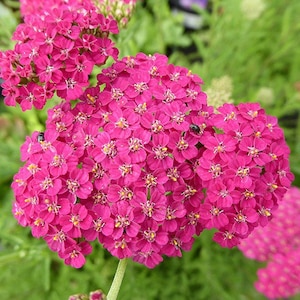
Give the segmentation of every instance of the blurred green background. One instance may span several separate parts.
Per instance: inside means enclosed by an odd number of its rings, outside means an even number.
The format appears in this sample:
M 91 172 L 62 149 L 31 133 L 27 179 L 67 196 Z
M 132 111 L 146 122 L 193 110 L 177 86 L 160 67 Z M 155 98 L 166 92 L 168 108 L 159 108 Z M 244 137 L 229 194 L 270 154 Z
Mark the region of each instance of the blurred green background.
M 158 52 L 168 54 L 172 63 L 187 67 L 202 77 L 205 83 L 203 89 L 208 93 L 210 101 L 220 100 L 238 102 L 260 102 L 269 114 L 276 116 L 284 129 L 287 141 L 291 149 L 291 166 L 296 178 L 293 185 L 300 186 L 300 23 L 300 0 L 229 0 L 209 1 L 208 7 L 204 10 L 195 7 L 201 24 L 200 28 L 188 28 L 184 25 L 185 15 L 180 12 L 175 14 L 167 1 L 149 0 L 138 4 L 135 14 L 125 30 L 114 38 L 122 56 L 144 52 L 150 54 Z M 118 261 L 96 244 L 84 267 L 78 271 L 66 266 L 47 247 L 43 241 L 34 239 L 28 229 L 19 226 L 11 213 L 13 197 L 10 187 L 12 177 L 21 165 L 19 157 L 19 148 L 26 136 L 36 130 L 42 130 L 45 118 L 45 112 L 30 111 L 23 114 L 20 109 L 4 107 L 1 99 L 0 108 L 0 214 L 0 299 L 10 300 L 68 299 L 69 295 L 88 292 L 100 288 L 107 292 L 113 277 Z M 143 266 L 129 262 L 119 297 L 122 300 L 158 300 L 162 299 L 183 300 L 187 299 L 240 300 L 266 299 L 252 287 L 256 277 L 256 270 L 264 264 L 246 259 L 238 249 L 223 249 L 211 241 L 212 232 L 205 232 L 197 240 L 191 252 L 183 254 L 182 258 L 165 259 L 163 263 L 153 270 L 149 270 Z M 20 20 L 17 7 L 17 1 L 1 1 L 0 6 L 0 49 L 5 50 L 14 47 L 9 38 Z M 300 299 L 299 295 L 290 299 Z

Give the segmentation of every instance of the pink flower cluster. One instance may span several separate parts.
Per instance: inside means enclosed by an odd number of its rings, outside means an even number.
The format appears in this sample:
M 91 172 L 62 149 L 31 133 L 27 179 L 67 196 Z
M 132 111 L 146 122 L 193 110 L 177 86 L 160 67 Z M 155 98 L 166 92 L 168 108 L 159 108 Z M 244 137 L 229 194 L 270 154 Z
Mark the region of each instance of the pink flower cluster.
M 47 2 L 43 1 L 31 0 L 20 0 L 20 12 L 23 17 L 30 15 L 44 14 L 45 8 L 46 10 L 61 9 L 65 9 L 75 11 L 82 11 L 92 7 L 96 10 L 97 13 L 100 13 L 109 18 L 116 20 L 121 27 L 126 25 L 131 16 L 136 4 L 136 0 L 71 0 L 73 1 L 65 0 L 48 0 Z
M 68 300 L 105 300 L 106 298 L 105 294 L 101 291 L 103 290 L 97 290 L 89 293 L 89 295 L 83 294 L 79 294 L 73 295 L 68 298 Z
M 262 261 L 267 261 L 267 267 L 258 270 L 258 280 L 255 284 L 256 289 L 270 299 L 287 298 L 292 296 L 300 292 L 300 217 L 300 190 L 295 187 L 291 187 L 285 195 L 282 202 L 274 214 L 273 218 L 266 227 L 255 230 L 246 240 L 242 241 L 238 247 L 246 257 Z
M 98 85 L 88 88 L 75 104 L 64 102 L 49 110 L 45 133 L 35 132 L 21 147 L 22 159 L 26 163 L 15 176 L 12 186 L 15 194 L 14 214 L 21 226 L 31 226 L 33 237 L 41 237 L 66 263 L 78 268 L 85 264 L 85 256 L 92 251 L 91 242 L 97 240 L 113 255 L 121 259 L 128 256 L 152 269 L 163 260 L 162 256 L 181 256 L 183 250 L 191 250 L 195 235 L 200 234 L 204 228 L 218 228 L 215 238 L 222 246 L 232 247 L 248 236 L 255 226 L 264 226 L 271 217 L 271 211 L 282 197 L 293 177 L 289 170 L 288 159 L 289 150 L 275 118 L 267 116 L 258 104 L 223 105 L 215 115 L 212 107 L 207 106 L 205 93 L 201 90 L 202 80 L 185 68 L 169 64 L 166 56 L 157 54 L 150 56 L 140 53 L 134 57 L 127 57 L 115 63 L 97 76 Z
M 49 10 L 58 9 L 64 10 L 65 9 L 74 11 L 78 10 L 79 11 L 87 7 L 91 7 L 92 3 L 93 0 L 71 0 L 73 1 L 67 0 L 48 0 L 47 2 L 34 0 L 20 0 L 20 11 L 22 16 L 25 17 L 31 15 L 35 15 L 44 14 L 45 10 Z
M 14 107 L 18 102 L 23 110 L 28 110 L 33 106 L 38 109 L 43 108 L 47 100 L 52 98 L 55 92 L 60 97 L 67 100 L 76 99 L 83 94 L 83 89 L 89 85 L 89 77 L 95 64 L 101 67 L 109 57 L 117 58 L 118 52 L 113 43 L 108 37 L 109 33 L 118 33 L 117 21 L 106 18 L 97 12 L 95 6 L 86 1 L 80 1 L 70 4 L 60 1 L 53 0 L 41 11 L 25 15 L 24 22 L 18 26 L 12 38 L 17 42 L 13 50 L 0 53 L 0 74 L 4 81 L 2 85 L 5 104 Z

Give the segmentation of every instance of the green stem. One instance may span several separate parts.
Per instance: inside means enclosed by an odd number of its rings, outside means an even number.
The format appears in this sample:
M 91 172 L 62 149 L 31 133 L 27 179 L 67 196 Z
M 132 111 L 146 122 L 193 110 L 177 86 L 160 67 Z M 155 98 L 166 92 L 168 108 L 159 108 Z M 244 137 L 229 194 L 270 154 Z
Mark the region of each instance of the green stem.
M 129 259 L 122 259 L 121 261 L 120 259 L 114 278 L 112 284 L 109 291 L 107 295 L 107 300 L 116 300 L 120 289 L 125 272 L 128 260 Z

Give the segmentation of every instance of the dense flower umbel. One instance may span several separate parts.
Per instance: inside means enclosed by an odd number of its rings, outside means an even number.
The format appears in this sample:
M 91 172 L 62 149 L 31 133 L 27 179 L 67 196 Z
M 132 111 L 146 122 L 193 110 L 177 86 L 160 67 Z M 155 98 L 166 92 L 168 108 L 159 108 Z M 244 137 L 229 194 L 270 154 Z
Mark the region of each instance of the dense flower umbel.
M 109 33 L 118 33 L 118 28 L 115 20 L 107 19 L 96 11 L 95 6 L 86 1 L 72 1 L 72 5 L 62 1 L 52 1 L 48 3 L 40 13 L 35 12 L 24 16 L 24 23 L 19 25 L 12 38 L 17 42 L 13 50 L 0 53 L 0 63 L 1 77 L 5 80 L 2 85 L 5 105 L 14 106 L 19 103 L 23 111 L 33 108 L 42 109 L 49 98 L 50 100 L 55 92 L 60 97 L 67 100 L 76 99 L 83 94 L 83 89 L 89 85 L 89 77 L 95 64 L 102 66 L 109 57 L 117 58 L 118 52 L 113 43 L 108 37 Z
M 300 190 L 293 186 L 285 195 L 283 201 L 279 207 L 274 213 L 273 218 L 265 228 L 259 228 L 253 232 L 250 236 L 239 245 L 239 249 L 243 252 L 245 256 L 254 259 L 261 261 L 269 261 L 266 267 L 258 271 L 258 280 L 255 284 L 256 289 L 270 299 L 281 298 L 288 298 L 300 292 L 300 226 Z
M 206 105 L 206 96 L 201 90 L 202 80 L 186 69 L 169 64 L 166 56 L 157 54 L 149 57 L 141 53 L 134 57 L 126 57 L 98 75 L 98 86 L 87 89 L 75 105 L 65 102 L 49 110 L 45 134 L 34 133 L 22 147 L 22 158 L 26 163 L 15 176 L 12 186 L 15 194 L 14 214 L 21 225 L 31 227 L 34 236 L 44 238 L 51 249 L 72 266 L 79 267 L 85 263 L 84 256 L 91 251 L 90 242 L 96 239 L 113 255 L 121 259 L 128 256 L 152 269 L 162 261 L 162 256 L 181 256 L 183 250 L 190 250 L 194 241 L 193 237 L 200 234 L 204 228 L 218 228 L 215 240 L 223 246 L 231 247 L 237 244 L 259 225 L 265 225 L 271 215 L 271 211 L 282 197 L 292 179 L 287 160 L 289 152 L 275 118 L 266 116 L 263 110 L 256 104 L 226 105 L 220 108 L 220 114 L 214 114 L 214 108 Z

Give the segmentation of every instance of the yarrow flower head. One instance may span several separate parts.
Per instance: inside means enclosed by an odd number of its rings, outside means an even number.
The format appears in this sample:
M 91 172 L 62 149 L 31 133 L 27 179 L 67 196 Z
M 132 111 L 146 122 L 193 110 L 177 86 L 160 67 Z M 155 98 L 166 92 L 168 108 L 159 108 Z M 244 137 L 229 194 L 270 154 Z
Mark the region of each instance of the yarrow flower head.
M 28 138 L 20 150 L 25 164 L 15 176 L 12 186 L 15 194 L 14 214 L 21 225 L 31 227 L 34 236 L 43 238 L 48 244 L 66 263 L 76 267 L 84 265 L 86 255 L 90 253 L 92 241 L 97 240 L 113 255 L 121 259 L 128 257 L 151 268 L 160 263 L 164 256 L 180 256 L 192 247 L 195 235 L 199 235 L 204 229 L 217 228 L 215 240 L 223 246 L 232 247 L 248 236 L 255 227 L 266 224 L 272 215 L 265 213 L 277 206 L 293 177 L 289 170 L 288 159 L 289 150 L 275 118 L 267 116 L 258 104 L 223 105 L 217 115 L 206 101 L 206 94 L 201 90 L 202 79 L 185 68 L 169 64 L 166 56 L 158 54 L 148 56 L 140 52 L 134 57 L 126 57 L 116 62 L 97 76 L 98 84 L 85 90 L 76 103 L 66 101 L 49 110 L 44 134 L 36 132 Z
M 24 22 L 18 26 L 13 36 L 16 44 L 13 50 L 9 50 L 1 53 L 0 60 L 1 77 L 5 80 L 2 85 L 5 105 L 14 106 L 19 103 L 23 111 L 33 108 L 42 109 L 48 99 L 51 99 L 55 92 L 60 97 L 68 101 L 76 99 L 82 95 L 84 90 L 89 84 L 89 77 L 95 65 L 102 66 L 110 56 L 117 60 L 118 52 L 113 43 L 107 36 L 111 33 L 118 33 L 118 28 L 115 20 L 105 18 L 102 14 L 98 13 L 96 7 L 88 1 L 72 1 L 71 5 L 65 1 L 52 1 L 41 7 L 41 1 L 32 3 L 22 2 L 24 17 Z
M 258 270 L 258 280 L 255 284 L 256 289 L 270 299 L 281 298 L 287 298 L 291 297 L 300 291 L 300 271 L 299 267 L 300 249 L 300 222 L 299 218 L 300 210 L 300 190 L 295 187 L 291 187 L 285 195 L 282 202 L 273 214 L 273 218 L 266 227 L 255 229 L 246 240 L 242 241 L 238 247 L 246 257 L 260 261 L 266 261 L 268 262 L 266 267 Z M 264 214 L 270 214 L 271 212 L 267 210 Z

